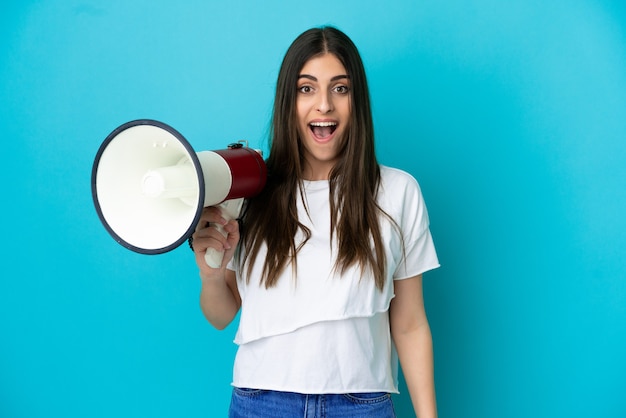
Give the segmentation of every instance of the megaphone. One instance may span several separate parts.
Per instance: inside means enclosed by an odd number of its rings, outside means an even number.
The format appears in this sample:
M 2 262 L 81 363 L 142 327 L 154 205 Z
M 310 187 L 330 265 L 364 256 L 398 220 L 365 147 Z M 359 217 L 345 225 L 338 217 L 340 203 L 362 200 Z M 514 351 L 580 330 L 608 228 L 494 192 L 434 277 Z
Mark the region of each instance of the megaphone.
M 230 145 L 222 150 L 195 152 L 187 140 L 171 126 L 155 120 L 142 119 L 125 123 L 109 134 L 99 148 L 93 165 L 91 182 L 93 199 L 99 218 L 106 229 L 117 242 L 130 250 L 144 254 L 161 254 L 177 248 L 193 234 L 204 207 L 219 205 L 226 220 L 237 219 L 244 199 L 259 194 L 266 183 L 267 171 L 261 152 L 247 147 L 242 141 Z M 221 266 L 223 253 L 210 249 L 205 256 L 207 264 L 215 269 Z

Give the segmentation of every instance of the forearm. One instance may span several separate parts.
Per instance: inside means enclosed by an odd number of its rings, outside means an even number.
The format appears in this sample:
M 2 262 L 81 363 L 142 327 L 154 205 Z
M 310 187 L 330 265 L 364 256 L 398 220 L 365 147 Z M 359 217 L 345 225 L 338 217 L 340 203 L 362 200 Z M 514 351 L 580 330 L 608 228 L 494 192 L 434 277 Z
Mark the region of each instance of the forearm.
M 225 279 L 222 271 L 220 275 L 205 277 L 201 274 L 202 286 L 200 296 L 200 303 L 202 311 L 207 320 L 216 328 L 220 330 L 225 328 L 234 318 L 239 310 L 240 304 L 238 297 L 234 295 L 234 290 L 230 287 Z
M 434 364 L 432 338 L 428 322 L 424 322 L 418 327 L 406 332 L 401 332 L 394 334 L 394 340 L 399 357 L 403 373 L 408 387 L 415 413 L 418 418 L 435 418 L 437 414 L 434 378 Z

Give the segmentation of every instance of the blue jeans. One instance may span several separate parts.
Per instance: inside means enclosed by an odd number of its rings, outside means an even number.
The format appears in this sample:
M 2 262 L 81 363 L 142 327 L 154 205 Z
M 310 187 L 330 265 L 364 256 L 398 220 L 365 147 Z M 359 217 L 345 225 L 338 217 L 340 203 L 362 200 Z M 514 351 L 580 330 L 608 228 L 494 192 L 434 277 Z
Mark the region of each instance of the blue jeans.
M 252 389 L 234 388 L 228 418 L 381 418 L 396 418 L 390 394 L 382 392 L 368 393 L 310 395 L 295 393 Z

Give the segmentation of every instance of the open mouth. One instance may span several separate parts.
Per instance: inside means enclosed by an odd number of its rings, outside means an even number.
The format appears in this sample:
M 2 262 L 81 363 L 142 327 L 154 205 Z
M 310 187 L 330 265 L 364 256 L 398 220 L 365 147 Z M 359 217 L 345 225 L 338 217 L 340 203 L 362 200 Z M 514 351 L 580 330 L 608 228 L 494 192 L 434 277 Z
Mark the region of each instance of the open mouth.
M 327 121 L 322 122 L 310 122 L 309 126 L 314 136 L 319 139 L 325 139 L 330 137 L 335 131 L 337 127 L 337 122 Z

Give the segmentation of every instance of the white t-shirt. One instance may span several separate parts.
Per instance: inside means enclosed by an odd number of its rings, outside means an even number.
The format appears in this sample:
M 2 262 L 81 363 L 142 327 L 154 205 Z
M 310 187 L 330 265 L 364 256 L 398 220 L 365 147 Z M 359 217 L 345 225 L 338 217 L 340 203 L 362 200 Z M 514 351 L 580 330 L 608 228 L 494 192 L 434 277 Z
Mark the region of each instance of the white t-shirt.
M 381 185 L 377 200 L 382 209 L 393 218 L 402 231 L 402 237 L 388 219 L 381 217 L 381 234 L 386 245 L 387 279 L 382 292 L 376 288 L 373 277 L 366 270 L 363 274 L 359 266 L 352 267 L 340 277 L 334 269 L 337 249 L 336 233 L 331 247 L 330 226 L 329 181 L 304 181 L 304 192 L 308 214 L 301 199 L 297 202 L 299 220 L 311 231 L 311 239 L 299 250 L 296 275 L 291 265 L 287 267 L 274 287 L 267 289 L 259 283 L 264 260 L 265 247 L 259 253 L 248 284 L 242 275 L 246 270 L 240 266 L 235 267 L 242 304 L 239 327 L 235 339 L 239 347 L 235 361 L 233 386 L 307 393 L 341 393 L 383 391 L 397 393 L 397 355 L 390 336 L 388 310 L 394 291 L 393 281 L 412 277 L 439 266 L 429 227 L 428 215 L 417 181 L 405 171 L 381 166 Z M 296 235 L 296 245 L 303 239 L 303 235 Z M 280 220 L 276 220 L 276 227 L 280 229 Z

